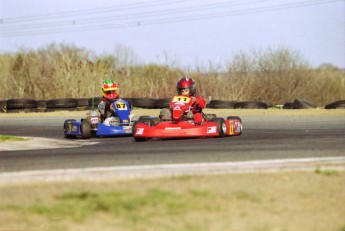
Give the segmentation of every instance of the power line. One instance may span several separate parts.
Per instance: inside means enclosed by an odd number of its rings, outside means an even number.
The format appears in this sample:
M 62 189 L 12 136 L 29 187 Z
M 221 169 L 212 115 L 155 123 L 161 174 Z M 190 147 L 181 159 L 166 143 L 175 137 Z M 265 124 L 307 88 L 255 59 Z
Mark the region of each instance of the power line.
M 87 15 L 85 16 L 94 15 L 107 13 L 113 13 L 118 14 L 119 11 L 126 13 L 119 16 L 114 15 L 116 18 L 123 17 L 128 17 L 128 12 L 124 12 L 123 10 L 144 9 L 148 7 L 153 8 L 164 5 L 169 6 L 168 9 L 145 12 L 137 12 L 129 13 L 130 16 L 139 16 L 145 14 L 149 14 L 149 15 L 161 12 L 160 14 L 164 14 L 168 13 L 170 14 L 178 12 L 189 11 L 201 10 L 206 9 L 211 9 L 230 6 L 234 6 L 252 4 L 258 2 L 275 1 L 273 0 L 245 0 L 237 2 L 226 2 L 200 5 L 196 6 L 179 8 L 175 9 L 171 9 L 170 6 L 177 3 L 186 1 L 180 0 L 179 1 L 165 2 L 160 2 L 160 4 L 149 4 L 129 7 L 128 5 L 124 6 L 112 6 L 105 8 L 98 8 L 91 10 L 73 11 L 69 12 L 39 15 L 19 17 L 15 18 L 6 18 L 2 19 L 2 23 L 5 25 L 27 24 L 28 23 L 32 24 L 32 21 L 38 21 L 39 25 L 43 20 L 48 20 L 48 21 L 57 19 L 59 20 L 74 17 L 73 20 L 78 20 L 77 17 Z
M 49 26 L 49 27 L 53 26 L 77 24 L 79 25 L 92 23 L 99 22 L 104 22 L 116 20 L 133 19 L 140 18 L 136 20 L 141 20 L 144 18 L 148 18 L 153 16 L 157 16 L 164 15 L 164 16 L 184 13 L 188 13 L 188 14 L 203 11 L 207 10 L 208 11 L 216 9 L 222 9 L 228 6 L 251 5 L 257 2 L 261 2 L 259 3 L 270 1 L 275 1 L 273 0 L 246 0 L 248 1 L 234 2 L 225 2 L 213 4 L 201 5 L 189 7 L 178 8 L 172 9 L 156 10 L 148 12 L 142 12 L 128 13 L 103 17 L 93 18 L 89 18 L 83 19 L 85 18 L 78 19 L 76 18 L 63 21 L 57 21 L 49 22 L 49 21 L 44 23 L 40 22 L 27 25 L 13 25 L 11 24 L 7 25 L 3 25 L 2 29 L 4 30 L 8 29 L 9 30 L 17 30 L 41 27 L 44 26 Z
M 64 12 L 59 12 L 51 14 L 46 14 L 26 16 L 19 17 L 7 18 L 2 19 L 3 22 L 10 23 L 25 23 L 29 21 L 44 20 L 51 19 L 55 19 L 55 18 L 59 19 L 63 17 L 69 17 L 85 15 L 103 13 L 107 13 L 105 12 L 116 10 L 116 11 L 121 10 L 130 10 L 143 8 L 159 6 L 163 6 L 168 4 L 172 4 L 176 3 L 185 2 L 184 0 L 180 0 L 169 2 L 167 2 L 159 0 L 154 0 L 156 1 L 152 1 L 143 3 L 135 3 L 115 6 L 111 6 L 98 8 L 80 10 L 76 11 Z
M 199 7 L 181 8 L 172 9 L 161 14 L 157 11 L 144 12 L 139 15 L 140 17 L 136 18 L 134 14 L 122 15 L 106 20 L 109 17 L 97 18 L 95 22 L 89 21 L 93 19 L 85 19 L 79 23 L 65 24 L 61 25 L 62 27 L 56 24 L 54 28 L 50 27 L 43 27 L 45 26 L 49 26 L 49 24 L 34 28 L 27 27 L 21 30 L 10 30 L 0 32 L 4 37 L 21 36 L 27 35 L 50 34 L 59 33 L 78 32 L 99 30 L 116 29 L 121 28 L 142 26 L 182 22 L 201 20 L 239 15 L 260 13 L 264 12 L 284 10 L 288 9 L 332 3 L 345 0 L 330 0 L 326 1 L 316 0 L 311 0 L 295 3 L 289 3 L 251 8 L 239 9 L 238 10 L 234 9 L 226 11 L 207 13 L 200 13 L 205 10 L 200 6 Z M 223 7 L 224 5 L 210 4 L 207 6 L 216 8 Z M 238 3 L 239 5 L 243 5 L 259 1 L 247 1 L 246 3 L 242 4 Z M 123 21 L 112 22 L 112 19 L 121 19 L 121 16 Z M 178 15 L 186 12 L 190 13 L 186 15 Z M 153 16 L 161 16 L 157 18 L 149 18 Z M 134 19 L 131 21 L 127 21 L 132 18 Z M 51 27 L 54 24 L 50 24 Z

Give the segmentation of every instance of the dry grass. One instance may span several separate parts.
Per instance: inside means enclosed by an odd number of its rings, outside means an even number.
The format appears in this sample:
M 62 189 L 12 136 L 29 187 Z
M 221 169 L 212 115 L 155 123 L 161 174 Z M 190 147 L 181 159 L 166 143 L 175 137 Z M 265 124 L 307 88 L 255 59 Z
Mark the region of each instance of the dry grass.
M 327 171 L 318 169 L 313 172 L 248 173 L 201 176 L 187 176 L 150 179 L 139 179 L 122 181 L 90 182 L 39 183 L 23 185 L 7 185 L 0 186 L 0 221 L 0 230 L 119 230 L 123 231 L 130 230 L 191 230 L 206 231 L 225 230 L 272 231 L 276 230 L 287 231 L 311 230 L 316 231 L 345 231 L 345 225 L 344 216 L 345 212 L 345 188 L 344 184 L 345 172 Z

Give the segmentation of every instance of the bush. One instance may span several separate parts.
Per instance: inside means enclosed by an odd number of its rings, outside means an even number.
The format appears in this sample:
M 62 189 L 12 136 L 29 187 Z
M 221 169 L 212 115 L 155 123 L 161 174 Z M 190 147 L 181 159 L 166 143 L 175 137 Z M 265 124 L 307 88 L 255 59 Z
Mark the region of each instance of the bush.
M 177 80 L 185 75 L 194 78 L 197 84 L 197 93 L 210 100 L 245 101 L 259 101 L 271 104 L 282 104 L 292 101 L 297 98 L 302 98 L 321 106 L 345 98 L 345 74 L 343 70 L 328 64 L 323 65 L 315 69 L 311 68 L 298 52 L 283 48 L 264 51 L 239 52 L 227 63 L 225 68 L 220 65 L 215 66 L 211 64 L 208 68 L 197 67 L 193 70 L 189 69 L 185 71 L 175 67 L 155 64 L 141 65 L 135 63 L 128 57 L 133 54 L 122 47 L 116 56 L 110 55 L 97 57 L 90 51 L 63 44 L 59 45 L 51 44 L 45 48 L 34 50 L 21 50 L 15 53 L 0 54 L 0 82 L 3 87 L 0 93 L 0 101 L 12 98 L 27 98 L 39 100 L 46 100 L 60 98 L 90 98 L 101 94 L 101 84 L 103 80 L 111 78 L 119 83 L 121 97 L 130 98 L 140 97 L 145 98 L 168 98 L 177 93 L 175 88 Z

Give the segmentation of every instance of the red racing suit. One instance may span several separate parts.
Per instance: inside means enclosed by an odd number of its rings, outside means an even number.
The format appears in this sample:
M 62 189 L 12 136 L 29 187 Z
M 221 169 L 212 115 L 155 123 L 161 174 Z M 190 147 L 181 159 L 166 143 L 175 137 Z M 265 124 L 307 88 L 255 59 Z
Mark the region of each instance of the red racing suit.
M 202 109 L 205 108 L 206 104 L 206 103 L 205 99 L 201 96 L 196 96 L 198 97 L 191 96 L 192 100 L 194 100 L 194 104 L 193 102 L 191 110 L 193 112 L 194 116 L 194 122 L 198 124 L 201 124 L 203 122 Z M 173 109 L 171 108 L 170 108 L 171 110 Z
M 206 103 L 205 99 L 201 96 L 197 96 L 196 98 L 195 96 L 195 103 L 193 105 L 192 111 L 194 115 L 194 122 L 198 124 L 201 124 L 203 122 L 202 109 L 205 108 L 206 104 Z

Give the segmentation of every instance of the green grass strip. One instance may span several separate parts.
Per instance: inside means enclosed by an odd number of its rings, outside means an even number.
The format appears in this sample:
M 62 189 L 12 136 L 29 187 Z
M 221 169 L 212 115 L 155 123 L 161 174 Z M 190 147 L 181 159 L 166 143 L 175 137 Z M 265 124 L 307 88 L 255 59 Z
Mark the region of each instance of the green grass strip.
M 13 136 L 5 135 L 1 135 L 0 133 L 0 143 L 3 142 L 19 141 L 25 141 L 29 139 L 26 138 Z

